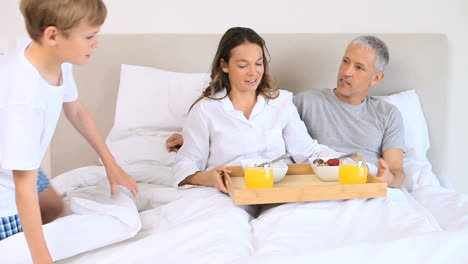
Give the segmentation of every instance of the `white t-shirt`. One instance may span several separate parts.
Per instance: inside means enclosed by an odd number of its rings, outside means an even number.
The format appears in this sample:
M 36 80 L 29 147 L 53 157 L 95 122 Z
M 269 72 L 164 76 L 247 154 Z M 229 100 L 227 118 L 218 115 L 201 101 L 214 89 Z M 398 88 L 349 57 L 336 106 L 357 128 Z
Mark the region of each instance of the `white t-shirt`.
M 250 119 L 246 118 L 242 111 L 235 110 L 229 97 L 219 100 L 203 99 L 193 106 L 186 119 L 183 131 L 184 144 L 177 154 L 176 164 L 173 168 L 174 185 L 178 185 L 182 180 L 198 171 L 206 171 L 220 165 L 239 166 L 242 159 L 268 158 L 273 159 L 287 152 L 291 153 L 293 159 L 299 163 L 307 162 L 308 157 L 327 156 L 338 156 L 342 154 L 331 149 L 326 146 L 318 144 L 316 140 L 311 138 L 292 101 L 292 93 L 281 89 L 278 98 L 271 100 L 266 100 L 261 94 L 257 98 L 257 102 L 252 111 Z M 216 99 L 224 96 L 226 91 L 215 94 Z
M 75 82 L 73 77 L 71 64 L 67 63 L 61 64 L 63 85 L 59 86 L 52 86 L 45 81 L 35 67 L 29 62 L 25 56 L 26 45 L 20 47 L 7 58 L 0 66 L 0 199 L 0 217 L 16 214 L 15 191 L 12 174 L 12 170 L 31 170 L 38 169 L 55 130 L 62 107 L 63 102 L 70 102 L 76 100 L 78 96 Z

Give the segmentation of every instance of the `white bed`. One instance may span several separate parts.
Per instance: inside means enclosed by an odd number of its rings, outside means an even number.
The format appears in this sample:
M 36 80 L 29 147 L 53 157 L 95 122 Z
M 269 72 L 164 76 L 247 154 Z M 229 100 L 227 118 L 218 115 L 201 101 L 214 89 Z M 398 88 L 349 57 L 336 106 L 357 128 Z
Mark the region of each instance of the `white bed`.
M 206 76 L 219 36 L 201 36 L 138 36 L 102 36 L 102 46 L 91 65 L 76 72 L 78 85 L 106 88 L 81 92 L 84 101 L 91 102 L 91 109 L 106 132 L 111 128 L 107 141 L 118 162 L 139 182 L 140 192 L 135 200 L 122 188 L 116 200 L 110 200 L 103 166 L 85 166 L 71 171 L 59 158 L 64 155 L 57 149 L 74 140 L 68 126 L 60 124 L 52 148 L 53 162 L 60 164 L 54 170 L 68 171 L 53 179 L 52 184 L 67 202 L 67 216 L 45 226 L 46 238 L 56 263 L 285 263 L 309 263 L 313 261 L 331 263 L 468 263 L 468 254 L 465 249 L 468 239 L 468 196 L 440 186 L 432 167 L 438 176 L 444 165 L 436 162 L 444 143 L 439 141 L 429 149 L 429 140 L 445 134 L 442 127 L 446 104 L 442 102 L 433 107 L 437 89 L 446 83 L 446 65 L 429 66 L 424 63 L 425 53 L 430 49 L 435 55 L 430 59 L 444 62 L 447 53 L 446 39 L 439 35 L 380 35 L 390 47 L 391 60 L 385 83 L 374 93 L 395 104 L 403 113 L 410 147 L 404 162 L 408 176 L 403 189 L 389 189 L 387 198 L 311 202 L 264 206 L 259 217 L 255 218 L 248 213 L 252 208 L 233 206 L 230 197 L 208 187 L 172 188 L 170 170 L 176 154 L 165 152 L 164 141 L 172 132 L 181 130 L 186 110 L 206 81 Z M 339 59 L 353 35 L 268 35 L 266 39 L 272 55 L 271 67 L 282 87 L 297 92 L 312 86 L 318 88 L 334 86 Z M 24 236 L 20 234 L 0 242 L 0 254 L 12 263 L 29 262 Z M 122 63 L 149 66 L 181 72 L 199 72 L 195 74 L 172 73 L 146 67 L 121 66 Z M 89 155 L 86 149 L 76 153 L 75 161 L 85 163 Z M 431 80 L 418 80 L 424 74 L 433 74 Z M 80 148 L 69 143 L 67 153 Z M 117 86 L 119 90 L 114 119 L 114 111 Z M 388 94 L 414 89 L 393 95 Z
M 419 188 L 414 196 L 406 191 L 389 189 L 387 198 L 363 199 L 286 204 L 269 208 L 257 218 L 252 218 L 242 207 L 233 207 L 229 197 L 211 188 L 174 189 L 154 184 L 155 179 L 168 177 L 168 167 L 152 165 L 133 165 L 125 168 L 140 181 L 141 192 L 136 202 L 141 220 L 142 228 L 136 236 L 125 241 L 78 255 L 64 260 L 58 263 L 277 263 L 284 261 L 302 263 L 314 261 L 360 263 L 378 262 L 383 263 L 466 263 L 468 256 L 464 249 L 468 238 L 468 198 L 440 187 L 428 186 Z M 75 190 L 77 178 L 85 176 L 79 188 L 85 189 L 86 185 L 93 186 L 105 177 L 101 167 L 87 167 L 67 173 L 53 181 L 59 191 Z

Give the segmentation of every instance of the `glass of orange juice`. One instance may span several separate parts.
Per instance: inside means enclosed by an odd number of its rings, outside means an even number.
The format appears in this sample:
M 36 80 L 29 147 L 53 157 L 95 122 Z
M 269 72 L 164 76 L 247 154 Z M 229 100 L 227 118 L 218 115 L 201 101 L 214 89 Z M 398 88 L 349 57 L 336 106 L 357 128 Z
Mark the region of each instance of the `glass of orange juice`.
M 256 167 L 252 165 L 247 165 L 245 168 L 245 172 L 244 177 L 246 186 L 248 189 L 263 188 L 270 188 L 273 186 L 274 178 L 273 168 L 267 166 L 263 167 Z
M 339 184 L 352 184 L 367 183 L 367 178 L 368 170 L 365 161 L 355 161 L 351 159 L 347 158 L 348 159 L 343 160 L 339 166 Z

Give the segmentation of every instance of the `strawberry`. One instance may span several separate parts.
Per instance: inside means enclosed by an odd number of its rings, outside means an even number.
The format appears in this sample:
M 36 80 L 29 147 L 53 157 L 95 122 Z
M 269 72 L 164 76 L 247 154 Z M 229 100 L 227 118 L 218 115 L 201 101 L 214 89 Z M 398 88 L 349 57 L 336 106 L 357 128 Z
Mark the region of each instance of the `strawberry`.
M 329 159 L 327 162 L 328 165 L 331 166 L 338 166 L 340 164 L 340 160 L 338 159 Z

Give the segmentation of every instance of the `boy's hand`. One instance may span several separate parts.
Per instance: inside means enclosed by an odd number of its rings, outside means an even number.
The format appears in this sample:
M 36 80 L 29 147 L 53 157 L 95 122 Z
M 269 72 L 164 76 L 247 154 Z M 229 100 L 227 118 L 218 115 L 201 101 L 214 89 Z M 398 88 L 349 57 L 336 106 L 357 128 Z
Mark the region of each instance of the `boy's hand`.
M 106 170 L 108 178 L 111 188 L 111 196 L 114 197 L 117 193 L 117 185 L 121 185 L 127 187 L 132 193 L 135 198 L 138 191 L 138 186 L 135 180 L 129 175 L 117 164 L 114 165 L 110 166 L 106 166 Z

